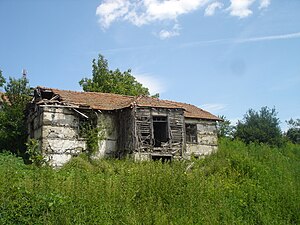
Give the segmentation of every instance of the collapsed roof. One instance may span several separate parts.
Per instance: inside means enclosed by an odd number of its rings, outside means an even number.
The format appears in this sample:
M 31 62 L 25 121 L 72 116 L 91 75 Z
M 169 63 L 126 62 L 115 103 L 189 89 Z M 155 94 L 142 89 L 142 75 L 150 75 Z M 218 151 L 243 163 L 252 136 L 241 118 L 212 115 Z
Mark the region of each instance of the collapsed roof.
M 35 93 L 33 101 L 40 105 L 51 104 L 56 104 L 70 106 L 80 108 L 85 108 L 99 110 L 116 110 L 135 106 L 142 107 L 164 108 L 177 109 L 184 109 L 184 116 L 188 118 L 192 118 L 212 120 L 222 120 L 214 115 L 202 109 L 190 104 L 166 100 L 145 96 L 128 96 L 116 94 L 109 93 L 89 92 L 83 92 L 63 90 L 56 89 L 52 88 L 38 87 L 35 89 Z

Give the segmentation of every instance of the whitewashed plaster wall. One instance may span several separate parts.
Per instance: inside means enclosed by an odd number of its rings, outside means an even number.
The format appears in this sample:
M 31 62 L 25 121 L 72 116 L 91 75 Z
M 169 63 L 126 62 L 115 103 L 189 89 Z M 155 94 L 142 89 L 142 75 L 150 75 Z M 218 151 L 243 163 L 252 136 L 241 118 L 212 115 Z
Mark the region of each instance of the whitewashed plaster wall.
M 186 143 L 186 145 L 184 157 L 188 158 L 192 155 L 197 156 L 195 157 L 208 155 L 216 151 L 217 151 L 218 147 L 217 130 L 215 121 L 201 120 L 199 119 L 185 118 L 185 123 L 196 124 L 197 128 L 197 143 Z
M 116 115 L 112 113 L 101 113 L 99 114 L 98 115 L 98 119 L 97 123 L 99 128 L 100 128 L 99 137 L 100 137 L 99 142 L 99 150 L 94 156 L 94 158 L 113 157 L 117 152 L 117 137 L 118 139 L 116 120 Z
M 79 137 L 79 119 L 78 114 L 69 108 L 59 108 L 51 106 L 47 107 L 43 107 L 43 112 L 42 116 L 43 120 L 42 133 L 42 151 L 45 157 L 49 164 L 55 167 L 59 167 L 66 163 L 73 156 L 75 156 L 86 150 L 86 144 L 84 139 Z
M 42 120 L 43 124 L 42 129 L 42 151 L 49 164 L 55 167 L 60 167 L 72 158 L 72 156 L 76 156 L 87 150 L 86 139 L 79 136 L 79 114 L 70 108 L 62 108 L 50 106 L 48 107 L 43 107 Z M 93 158 L 101 158 L 114 155 L 117 150 L 117 136 L 115 115 L 110 113 L 102 113 L 98 112 L 97 114 L 98 118 L 97 123 L 100 128 L 99 141 L 98 145 L 100 149 L 94 154 Z

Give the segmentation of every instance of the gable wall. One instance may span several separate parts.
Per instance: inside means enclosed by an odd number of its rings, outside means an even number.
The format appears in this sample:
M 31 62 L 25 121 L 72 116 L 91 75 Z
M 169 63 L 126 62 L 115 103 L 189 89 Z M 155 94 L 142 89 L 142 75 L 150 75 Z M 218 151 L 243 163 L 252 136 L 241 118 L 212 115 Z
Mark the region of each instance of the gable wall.
M 188 143 L 187 141 L 186 146 L 185 157 L 189 158 L 191 155 L 198 156 L 208 155 L 216 151 L 217 151 L 218 142 L 217 137 L 217 133 L 216 122 L 214 121 L 205 120 L 197 119 L 187 118 L 186 117 L 185 122 L 186 123 L 196 124 L 197 128 L 197 143 Z

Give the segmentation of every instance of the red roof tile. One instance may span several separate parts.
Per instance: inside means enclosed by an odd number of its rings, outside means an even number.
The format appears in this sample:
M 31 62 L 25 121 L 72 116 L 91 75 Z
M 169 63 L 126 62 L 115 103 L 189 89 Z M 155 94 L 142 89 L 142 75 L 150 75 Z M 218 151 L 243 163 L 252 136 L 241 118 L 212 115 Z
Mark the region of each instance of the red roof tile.
M 81 106 L 85 106 L 93 109 L 106 110 L 112 110 L 124 108 L 128 107 L 134 99 L 134 97 L 130 96 L 126 96 L 115 94 L 108 93 L 90 92 L 82 92 L 62 90 L 50 88 L 40 88 L 43 92 L 43 90 L 47 90 L 52 91 L 55 95 L 59 95 L 60 97 L 60 101 L 63 103 L 76 105 Z
M 79 106 L 83 106 L 88 107 L 93 109 L 104 110 L 113 110 L 125 108 L 135 105 L 141 107 L 171 108 L 180 108 L 185 110 L 184 115 L 189 118 L 195 118 L 213 120 L 221 120 L 212 114 L 193 105 L 178 102 L 143 96 L 135 97 L 137 96 L 128 96 L 116 94 L 109 93 L 89 92 L 85 92 L 69 91 L 50 88 L 38 87 L 42 91 L 50 91 L 54 93 L 54 95 L 59 95 L 60 99 L 60 102 L 67 104 L 71 104 Z
M 185 109 L 184 115 L 188 118 L 198 118 L 212 120 L 217 120 L 221 121 L 222 119 L 200 108 L 190 104 L 177 102 L 173 102 L 178 106 L 180 106 Z

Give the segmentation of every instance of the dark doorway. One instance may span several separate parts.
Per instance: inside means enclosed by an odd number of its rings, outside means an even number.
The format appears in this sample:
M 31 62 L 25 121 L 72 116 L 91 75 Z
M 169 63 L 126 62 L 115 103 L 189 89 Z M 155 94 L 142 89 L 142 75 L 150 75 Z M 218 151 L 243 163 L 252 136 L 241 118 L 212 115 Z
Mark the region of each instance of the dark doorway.
M 168 130 L 168 126 L 167 117 L 165 116 L 154 116 L 153 119 L 154 138 L 154 147 L 161 147 L 163 142 L 167 142 L 169 139 Z

